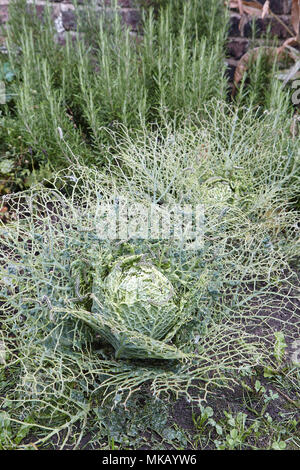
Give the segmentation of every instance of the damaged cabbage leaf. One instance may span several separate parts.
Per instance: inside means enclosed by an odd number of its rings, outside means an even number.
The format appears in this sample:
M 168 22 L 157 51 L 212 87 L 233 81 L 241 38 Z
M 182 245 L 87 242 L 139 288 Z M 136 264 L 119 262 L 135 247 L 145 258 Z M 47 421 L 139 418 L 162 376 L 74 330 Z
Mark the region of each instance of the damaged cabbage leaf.
M 93 295 L 92 316 L 89 320 L 90 326 L 94 327 L 98 325 L 97 331 L 114 347 L 116 358 L 130 358 L 143 359 L 147 358 L 166 359 L 182 359 L 186 356 L 173 345 L 167 344 L 182 325 L 188 318 L 188 309 L 182 300 L 180 301 L 169 279 L 151 263 L 144 260 L 142 255 L 122 258 L 115 263 L 109 274 L 104 280 L 96 272 L 93 287 Z

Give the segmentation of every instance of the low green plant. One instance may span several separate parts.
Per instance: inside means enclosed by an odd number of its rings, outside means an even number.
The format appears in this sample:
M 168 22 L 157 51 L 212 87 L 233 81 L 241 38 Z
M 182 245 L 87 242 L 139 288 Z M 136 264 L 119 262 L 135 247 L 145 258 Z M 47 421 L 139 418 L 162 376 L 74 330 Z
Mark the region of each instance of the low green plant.
M 264 386 L 260 381 L 256 372 L 252 370 L 248 376 L 255 380 L 254 386 L 246 386 L 243 382 L 244 396 L 240 396 L 240 388 L 235 389 L 236 396 L 226 396 L 211 397 L 204 406 L 202 403 L 194 408 L 194 419 L 195 433 L 191 436 L 194 449 L 240 450 L 249 449 L 255 450 L 262 449 L 278 450 L 291 449 L 298 449 L 300 443 L 297 428 L 297 407 L 295 403 L 289 411 L 285 410 L 283 399 L 286 397 L 282 387 L 277 386 L 275 390 L 279 390 L 280 394 L 273 391 L 274 384 L 272 380 L 268 382 L 264 378 Z M 289 394 L 298 394 L 299 384 L 295 384 L 292 388 L 286 375 L 284 381 Z
M 264 413 L 277 398 L 276 391 L 269 393 L 259 377 L 253 385 L 245 382 L 258 367 L 264 371 L 277 370 L 284 362 L 286 346 L 299 337 L 298 280 L 293 267 L 299 255 L 296 237 L 299 172 L 298 140 L 290 140 L 287 116 L 291 109 L 283 89 L 273 87 L 266 108 L 256 109 L 255 100 L 250 99 L 248 108 L 225 104 L 227 82 L 219 67 L 224 58 L 225 20 L 218 36 L 215 31 L 218 2 L 205 2 L 207 9 L 197 8 L 197 22 L 194 13 L 198 2 L 190 2 L 175 21 L 171 3 L 156 20 L 151 12 L 145 19 L 145 35 L 139 45 L 115 14 L 107 24 L 91 14 L 90 47 L 67 38 L 65 49 L 55 43 L 49 12 L 42 24 L 34 14 L 18 15 L 24 3 L 13 2 L 8 42 L 11 65 L 17 72 L 15 110 L 5 118 L 1 132 L 6 133 L 6 123 L 14 117 L 14 130 L 5 143 L 3 171 L 13 171 L 11 160 L 20 150 L 14 137 L 20 135 L 20 148 L 33 169 L 30 188 L 16 195 L 5 195 L 1 202 L 13 214 L 9 223 L 0 222 L 0 306 L 1 346 L 0 363 L 1 447 L 10 448 L 80 447 L 89 423 L 93 428 L 92 446 L 126 448 L 130 443 L 123 430 L 134 440 L 141 429 L 126 418 L 126 408 L 139 410 L 135 416 L 145 428 L 156 403 L 157 407 L 151 426 L 167 441 L 183 442 L 181 435 L 167 427 L 167 415 L 159 411 L 167 402 L 182 396 L 191 402 L 204 400 L 219 389 L 233 388 L 241 379 L 250 395 L 248 406 L 259 414 L 251 401 L 255 395 Z M 154 203 L 163 212 L 175 206 L 203 209 L 202 244 L 188 247 L 181 240 L 153 237 L 102 238 L 101 207 L 114 206 L 124 197 L 138 226 L 146 224 L 139 205 L 149 209 Z M 250 422 L 244 412 L 227 414 L 221 421 L 211 406 L 200 407 L 201 417 L 194 417 L 201 443 L 202 433 L 211 433 L 220 448 L 245 448 L 250 437 L 259 433 L 258 424 Z M 284 431 L 278 427 L 269 446 L 283 447 Z M 151 410 L 134 400 L 143 395 L 150 399 Z M 200 19 L 207 21 L 203 29 L 197 26 Z M 269 378 L 280 381 L 281 373 Z M 198 41 L 190 40 L 191 29 Z M 67 167 L 49 175 L 57 167 Z M 181 228 L 175 222 L 174 233 Z
M 1 405 L 9 416 L 13 432 L 17 434 L 19 424 L 40 431 L 35 446 L 46 446 L 54 436 L 66 435 L 59 447 L 64 447 L 76 423 L 82 425 L 82 433 L 76 435 L 76 446 L 81 441 L 86 423 L 96 402 L 102 407 L 122 408 L 144 386 L 155 398 L 186 396 L 189 400 L 209 395 L 212 390 L 237 383 L 240 371 L 259 366 L 272 367 L 269 346 L 275 344 L 271 328 L 267 332 L 263 327 L 271 320 L 270 309 L 288 312 L 289 321 L 280 320 L 286 341 L 294 339 L 297 332 L 290 322 L 298 316 L 292 305 L 297 295 L 293 272 L 288 263 L 296 253 L 290 247 L 295 221 L 294 212 L 285 210 L 291 185 L 281 186 L 279 174 L 292 179 L 294 166 L 281 162 L 287 173 L 274 174 L 270 154 L 275 158 L 275 148 L 283 149 L 285 144 L 279 140 L 274 141 L 268 154 L 268 143 L 262 139 L 263 152 L 257 149 L 257 157 L 264 155 L 269 165 L 249 183 L 249 191 L 222 191 L 217 184 L 207 191 L 207 173 L 224 159 L 225 171 L 230 160 L 232 171 L 241 171 L 241 179 L 256 172 L 256 162 L 247 160 L 242 146 L 235 146 L 235 154 L 219 150 L 227 143 L 213 127 L 196 131 L 188 122 L 184 131 L 166 128 L 163 135 L 145 130 L 137 140 L 120 143 L 118 157 L 113 156 L 105 171 L 75 165 L 52 179 L 6 199 L 16 220 L 1 227 L 0 237 L 1 328 L 8 358 L 2 367 L 7 386 Z M 137 225 L 144 223 L 143 214 L 139 220 L 138 205 L 201 203 L 205 209 L 204 243 L 194 250 L 186 250 L 177 240 L 149 239 L 108 240 L 99 233 L 101 204 L 115 204 L 115 197 L 125 197 L 137 219 Z M 153 338 L 145 334 L 146 322 L 141 325 L 140 303 L 132 310 L 121 300 L 122 291 L 113 289 L 114 281 L 129 283 L 128 272 L 137 280 L 143 271 L 145 261 L 147 282 L 149 270 L 158 274 L 165 286 L 177 293 L 174 299 L 190 300 L 172 334 Z M 282 207 L 279 231 L 264 215 L 272 203 Z M 232 143 L 240 123 L 234 114 L 232 120 L 224 121 L 223 133 L 230 131 Z M 125 355 L 117 353 L 123 333 L 126 344 Z M 167 329 L 172 325 L 175 308 L 171 302 Z M 190 169 L 188 181 L 179 177 L 186 168 Z M 146 321 L 151 310 L 143 307 Z M 273 125 L 265 117 L 265 129 Z M 255 138 L 249 133 L 245 139 Z

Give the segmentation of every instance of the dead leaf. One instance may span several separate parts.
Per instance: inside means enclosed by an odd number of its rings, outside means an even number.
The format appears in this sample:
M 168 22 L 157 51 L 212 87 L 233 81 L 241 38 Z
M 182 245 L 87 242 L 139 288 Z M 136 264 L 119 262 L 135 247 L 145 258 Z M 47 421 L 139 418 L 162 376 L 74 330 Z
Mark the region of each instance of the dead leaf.
M 249 51 L 244 54 L 238 62 L 237 66 L 235 70 L 234 79 L 234 88 L 235 90 L 242 79 L 249 66 L 249 63 L 250 59 L 255 58 L 256 60 L 258 52 L 261 48 L 256 48 L 254 49 Z
M 270 0 L 266 0 L 263 5 L 257 1 L 235 0 L 225 0 L 225 4 L 228 8 L 233 9 L 237 9 L 250 16 L 264 19 L 267 14 L 271 15 L 274 18 L 286 29 L 291 36 L 295 36 L 289 27 L 281 18 L 281 17 L 272 12 L 270 5 Z M 291 19 L 293 26 L 297 36 L 297 41 L 300 42 L 300 0 L 292 0 L 292 4 Z M 242 11 L 241 8 L 241 2 L 242 4 Z
M 239 27 L 238 25 L 240 33 L 243 35 L 244 26 L 247 24 L 248 20 L 248 16 L 245 14 L 243 15 L 242 15 L 240 20 L 239 23 Z
M 291 22 L 293 27 L 296 34 L 297 39 L 299 40 L 299 36 L 300 16 L 300 0 L 293 0 L 292 4 L 291 17 Z
M 299 41 L 297 37 L 292 37 L 288 39 L 280 46 L 279 51 L 279 53 L 282 53 L 287 46 L 295 45 L 299 45 Z
M 242 0 L 238 0 L 238 6 L 240 15 L 243 15 L 244 13 L 243 5 L 243 1 Z
M 6 223 L 8 220 L 9 213 L 8 211 L 8 207 L 6 206 L 4 206 L 0 208 L 0 221 L 3 221 L 1 222 Z
M 232 93 L 233 97 L 235 95 L 238 84 L 240 83 L 246 71 L 248 70 L 250 62 L 257 59 L 259 54 L 263 51 L 268 54 L 268 57 L 273 59 L 273 60 L 277 58 L 279 54 L 279 49 L 275 47 L 257 47 L 245 53 L 238 62 L 235 72 L 234 77 L 234 85 Z
M 276 15 L 272 11 L 270 7 L 270 0 L 266 0 L 263 5 L 257 1 L 235 0 L 226 0 L 225 3 L 230 9 L 237 9 L 241 16 L 239 27 L 241 32 L 247 20 L 247 15 L 264 19 L 267 15 L 271 15 L 284 26 L 292 37 L 288 38 L 279 48 L 271 47 L 265 47 L 263 48 L 274 61 L 284 53 L 286 53 L 297 63 L 282 75 L 289 80 L 291 76 L 295 76 L 299 72 L 298 61 L 299 57 L 293 57 L 290 50 L 292 45 L 299 46 L 300 40 L 300 0 L 292 0 L 291 22 L 296 35 L 295 37 L 293 33 L 285 23 Z M 234 95 L 239 84 L 248 68 L 250 60 L 256 60 L 262 49 L 260 46 L 243 55 L 239 61 L 235 71 L 232 95 Z
M 269 0 L 265 1 L 265 2 L 263 6 L 261 18 L 263 19 L 269 14 L 270 10 L 270 1 Z
M 240 15 L 242 10 L 243 14 L 247 14 L 251 16 L 260 17 L 262 12 L 263 7 L 259 2 L 255 1 L 236 0 L 232 0 L 228 3 L 227 1 L 226 3 L 229 7 L 231 9 L 238 9 L 240 13 Z M 242 4 L 242 9 L 240 8 L 240 4 Z

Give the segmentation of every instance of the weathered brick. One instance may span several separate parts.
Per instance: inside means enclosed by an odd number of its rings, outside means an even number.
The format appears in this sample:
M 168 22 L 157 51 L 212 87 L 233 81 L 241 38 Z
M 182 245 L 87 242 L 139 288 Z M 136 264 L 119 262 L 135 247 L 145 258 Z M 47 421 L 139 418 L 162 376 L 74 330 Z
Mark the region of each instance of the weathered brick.
M 246 52 L 248 48 L 249 44 L 249 40 L 244 38 L 230 38 L 227 45 L 227 49 L 229 56 L 235 59 L 238 59 L 242 57 Z
M 124 22 L 130 26 L 133 30 L 137 30 L 141 19 L 141 15 L 138 9 L 121 9 L 120 13 Z M 62 10 L 61 15 L 62 13 L 62 21 L 64 29 L 68 31 L 72 30 L 74 32 L 77 28 L 77 24 L 76 17 L 77 13 L 75 13 L 74 9 L 70 9 L 65 6 Z M 96 14 L 101 15 L 105 10 L 108 15 L 113 14 L 113 9 L 104 10 L 100 7 L 96 12 Z M 84 18 L 84 13 L 85 11 L 83 7 L 79 13 L 82 18 Z
M 44 17 L 47 2 L 43 2 L 41 1 L 33 3 L 32 1 L 31 1 L 27 3 L 26 8 L 27 13 L 31 14 L 35 14 L 42 22 Z M 52 2 L 52 5 L 50 5 L 50 13 L 53 20 L 55 20 L 59 14 L 60 10 L 60 6 L 56 3 Z
M 255 37 L 260 37 L 266 32 L 266 28 L 265 27 L 266 21 L 264 21 L 260 18 L 250 18 L 248 22 L 245 24 L 244 29 L 244 36 L 247 37 L 252 37 L 255 32 Z
M 74 10 L 69 9 L 67 10 L 62 11 L 62 22 L 64 29 L 68 31 L 71 30 L 76 30 L 77 23 L 76 20 L 76 15 L 74 11 Z
M 115 5 L 115 0 L 97 0 L 93 2 L 90 1 L 92 0 L 76 0 L 66 0 L 65 3 L 77 3 L 81 5 L 91 6 L 92 2 L 101 7 L 111 7 Z M 132 0 L 118 0 L 118 5 L 122 8 L 130 8 L 134 5 L 133 4 Z M 64 2 L 64 0 L 53 0 L 55 1 L 59 1 Z
M 3 24 L 7 22 L 8 18 L 8 6 L 6 5 L 0 5 L 0 24 Z
M 226 62 L 227 65 L 226 74 L 230 82 L 232 82 L 234 78 L 234 75 L 236 67 L 237 67 L 238 61 L 233 59 L 228 59 Z
M 229 22 L 229 36 L 235 37 L 239 37 L 241 34 L 239 27 L 240 19 L 241 21 L 241 16 L 238 14 L 232 13 L 234 14 L 231 14 Z
M 103 13 L 102 7 L 108 7 L 108 14 L 112 14 L 112 10 L 109 9 L 114 5 L 115 0 L 76 0 L 49 0 L 52 5 L 52 15 L 54 19 L 58 18 L 62 20 L 63 28 L 57 30 L 57 38 L 59 42 L 64 42 L 64 29 L 71 32 L 67 34 L 76 34 L 76 15 L 74 11 L 74 4 L 79 3 L 81 11 L 80 14 L 84 20 L 84 16 L 85 6 L 97 5 L 99 15 Z M 246 19 L 242 19 L 237 10 L 231 14 L 229 29 L 229 39 L 227 47 L 228 55 L 234 60 L 239 59 L 247 50 L 249 43 L 249 39 L 252 35 L 254 22 L 253 18 Z M 139 37 L 141 20 L 141 14 L 138 7 L 141 5 L 151 4 L 152 0 L 117 0 L 123 20 L 132 27 L 131 28 Z M 289 33 L 276 19 L 269 16 L 264 19 L 258 18 L 255 20 L 257 36 L 263 38 L 269 25 L 271 30 L 271 34 L 279 37 L 282 41 L 289 37 Z M 290 23 L 290 16 L 292 0 L 270 0 L 270 5 L 272 10 L 275 14 L 279 15 L 282 20 L 292 30 Z M 45 5 L 47 0 L 26 0 L 31 5 L 27 7 L 31 12 L 34 9 L 42 20 Z M 0 24 L 5 25 L 8 18 L 8 5 L 11 0 L 0 0 Z M 263 5 L 266 0 L 257 0 Z M 33 1 L 35 1 L 35 6 L 33 5 Z
M 130 26 L 133 30 L 137 30 L 140 22 L 141 20 L 141 14 L 139 10 L 135 9 L 128 9 L 122 11 L 122 15 L 124 22 Z
M 281 39 L 286 39 L 290 36 L 289 31 L 275 18 L 271 17 L 267 17 L 263 20 L 260 18 L 253 19 L 249 19 L 249 20 L 244 27 L 244 37 L 251 37 L 255 28 L 256 33 L 255 37 L 260 37 L 266 34 L 269 28 L 272 36 L 276 36 Z M 291 31 L 293 30 L 292 26 L 290 22 L 290 17 L 285 15 L 281 15 L 280 18 L 282 22 L 288 26 Z
M 280 23 L 274 18 L 270 18 L 269 21 L 270 26 L 271 24 L 271 34 L 275 36 L 277 36 L 282 39 L 286 39 L 290 37 L 290 35 L 287 29 Z M 280 16 L 280 18 L 288 27 L 293 32 L 293 28 L 289 16 Z
M 38 4 L 28 3 L 26 7 L 28 13 L 35 14 L 39 17 L 38 18 L 42 20 L 43 18 L 44 13 L 45 9 L 45 5 L 41 4 Z
M 133 4 L 131 0 L 118 0 L 118 3 L 120 7 L 125 8 L 130 8 L 134 5 Z

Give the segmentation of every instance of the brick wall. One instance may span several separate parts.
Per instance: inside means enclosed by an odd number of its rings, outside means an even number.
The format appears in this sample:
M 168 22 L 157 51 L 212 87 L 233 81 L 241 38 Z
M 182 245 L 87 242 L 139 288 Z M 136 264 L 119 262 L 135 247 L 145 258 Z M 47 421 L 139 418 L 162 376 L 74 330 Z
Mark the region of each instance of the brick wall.
M 74 10 L 74 5 L 72 0 L 27 0 L 27 4 L 35 4 L 38 14 L 42 15 L 46 3 L 50 3 L 53 14 L 53 18 L 58 34 L 62 37 L 65 31 L 72 31 L 76 29 L 76 24 Z M 117 0 L 120 7 L 120 13 L 126 23 L 130 25 L 133 30 L 137 29 L 140 18 L 140 13 L 138 8 L 133 6 L 139 4 L 134 0 Z M 0 24 L 5 24 L 8 18 L 8 6 L 11 0 L 0 0 Z M 108 8 L 114 4 L 114 0 L 96 0 L 97 8 L 101 11 L 104 7 Z M 77 2 L 80 6 L 80 8 L 84 9 L 85 5 L 95 3 L 95 1 L 87 0 L 78 0 Z
M 228 61 L 230 67 L 233 71 L 238 60 L 247 51 L 249 46 L 253 28 L 253 21 L 250 17 L 246 22 L 241 22 L 241 17 L 238 12 L 231 13 L 228 48 L 228 53 L 230 58 Z M 74 6 L 72 0 L 49 0 L 53 13 L 53 17 L 59 38 L 62 39 L 65 31 L 72 31 L 76 29 L 76 24 L 74 12 Z M 120 12 L 125 22 L 131 26 L 132 30 L 137 30 L 140 19 L 140 13 L 137 5 L 139 4 L 138 0 L 118 0 L 120 8 Z M 256 29 L 258 33 L 258 37 L 265 33 L 269 25 L 272 34 L 278 36 L 281 41 L 284 41 L 289 35 L 285 28 L 273 17 L 267 16 L 264 20 L 260 19 L 256 19 Z M 291 0 L 270 0 L 270 5 L 273 12 L 280 17 L 280 19 L 292 29 L 290 22 Z M 9 0 L 0 0 L 0 23 L 6 23 L 8 16 L 8 8 Z M 46 0 L 27 0 L 28 4 L 35 3 L 38 12 L 42 14 Z M 96 0 L 99 10 L 104 7 L 109 8 L 115 0 Z M 83 9 L 86 4 L 91 3 L 91 0 L 77 0 Z M 262 4 L 266 0 L 257 0 Z
M 228 51 L 230 58 L 228 62 L 232 71 L 233 72 L 238 61 L 248 50 L 253 31 L 254 24 L 254 20 L 250 18 L 246 21 L 241 21 L 241 15 L 237 12 L 231 13 L 229 34 Z M 278 20 L 270 15 L 267 15 L 264 19 L 258 18 L 255 21 L 256 37 L 258 38 L 258 42 L 260 43 L 259 38 L 266 33 L 267 29 L 270 28 L 271 35 L 277 38 L 282 42 L 290 36 L 288 32 Z M 270 5 L 272 12 L 276 14 L 280 19 L 284 23 L 293 31 L 291 23 L 291 15 L 290 17 L 292 0 L 270 0 Z M 257 0 L 263 5 L 266 0 Z

